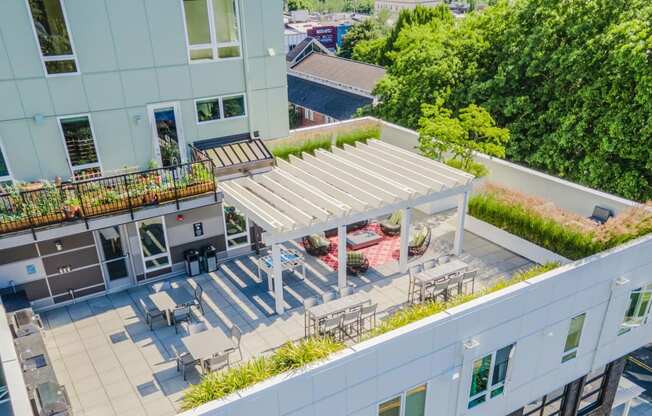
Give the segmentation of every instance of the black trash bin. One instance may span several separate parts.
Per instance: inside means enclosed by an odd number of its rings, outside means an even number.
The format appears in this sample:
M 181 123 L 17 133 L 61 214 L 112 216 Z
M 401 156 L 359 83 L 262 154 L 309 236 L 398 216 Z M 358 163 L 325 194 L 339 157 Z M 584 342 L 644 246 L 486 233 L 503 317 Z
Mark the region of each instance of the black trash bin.
M 207 245 L 202 248 L 203 271 L 208 272 L 216 271 L 218 267 L 217 254 L 217 249 L 212 245 Z
M 198 250 L 194 249 L 190 249 L 186 251 L 185 250 L 184 254 L 186 265 L 186 271 L 188 276 L 195 276 L 200 274 L 201 272 L 200 258 L 200 254 Z

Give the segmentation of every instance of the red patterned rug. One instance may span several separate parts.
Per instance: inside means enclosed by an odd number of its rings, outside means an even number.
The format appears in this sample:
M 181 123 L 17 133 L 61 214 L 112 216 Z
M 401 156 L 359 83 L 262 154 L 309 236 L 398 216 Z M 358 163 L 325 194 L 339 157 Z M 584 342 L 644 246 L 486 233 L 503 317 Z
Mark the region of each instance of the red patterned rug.
M 364 253 L 369 261 L 371 267 L 379 266 L 399 259 L 400 243 L 400 236 L 391 236 L 384 235 L 378 223 L 371 223 L 359 231 L 365 230 L 374 232 L 379 235 L 383 236 L 383 240 L 372 246 L 358 250 L 356 251 Z M 338 270 L 338 253 L 337 235 L 329 238 L 332 244 L 328 254 L 318 257 L 333 270 Z

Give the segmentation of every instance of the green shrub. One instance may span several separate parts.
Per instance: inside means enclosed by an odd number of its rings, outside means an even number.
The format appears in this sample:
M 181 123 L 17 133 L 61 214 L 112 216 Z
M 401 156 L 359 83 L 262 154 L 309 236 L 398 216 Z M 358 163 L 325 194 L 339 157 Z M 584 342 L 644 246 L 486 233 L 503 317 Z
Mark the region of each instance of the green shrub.
M 551 219 L 546 218 L 522 205 L 508 203 L 489 193 L 481 193 L 471 198 L 469 202 L 469 214 L 476 218 L 486 222 L 567 258 L 575 260 L 589 256 L 605 249 L 605 245 L 595 240 L 594 235 L 569 228 Z
M 462 160 L 454 159 L 450 159 L 445 161 L 447 165 L 464 171 L 475 176 L 476 178 L 480 178 L 485 176 L 488 174 L 488 170 L 484 164 L 473 161 L 468 161 L 468 166 L 464 167 L 464 163 Z
M 272 153 L 275 157 L 288 160 L 290 155 L 300 156 L 302 152 L 306 152 L 312 154 L 318 149 L 323 149 L 327 150 L 331 148 L 332 142 L 330 135 L 325 135 L 317 138 L 295 143 L 283 144 L 277 146 L 272 149 Z
M 516 274 L 509 279 L 502 279 L 492 286 L 478 292 L 470 294 L 462 294 L 454 297 L 447 302 L 426 302 L 419 304 L 413 305 L 401 310 L 385 320 L 368 335 L 368 339 L 428 317 L 497 291 L 529 279 L 558 267 L 559 263 L 547 263 L 547 264 L 536 266 L 525 271 Z
M 350 145 L 354 145 L 356 142 L 361 141 L 365 143 L 370 139 L 379 139 L 381 134 L 380 126 L 374 126 L 372 127 L 363 128 L 344 133 L 338 133 L 336 140 L 336 145 L 341 148 L 346 144 Z
M 335 352 L 344 348 L 344 344 L 327 338 L 312 338 L 293 343 L 288 342 L 278 349 L 270 356 L 256 358 L 222 372 L 211 373 L 203 377 L 200 383 L 190 387 L 183 397 L 183 409 L 188 410 L 210 401 L 218 399 L 267 379 L 285 372 L 303 367 L 310 363 L 323 359 Z

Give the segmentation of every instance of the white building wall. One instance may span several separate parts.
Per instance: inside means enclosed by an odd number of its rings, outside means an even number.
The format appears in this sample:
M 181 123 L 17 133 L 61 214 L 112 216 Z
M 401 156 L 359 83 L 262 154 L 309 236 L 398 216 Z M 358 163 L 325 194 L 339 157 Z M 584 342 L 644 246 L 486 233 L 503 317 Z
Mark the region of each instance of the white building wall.
M 617 336 L 631 289 L 652 282 L 652 235 L 624 246 L 559 268 L 543 275 L 352 347 L 327 362 L 297 374 L 283 375 L 225 400 L 207 404 L 187 414 L 204 415 L 237 415 L 264 414 L 269 416 L 330 415 L 375 416 L 379 403 L 421 383 L 428 382 L 427 415 L 503 416 L 533 400 L 596 369 L 646 344 L 652 335 L 652 323 L 648 323 L 621 336 Z M 473 361 L 512 343 L 517 343 L 507 376 L 505 393 L 470 410 L 466 410 Z M 562 364 L 561 359 L 570 319 L 581 313 L 587 314 L 577 358 Z M 472 339 L 478 342 L 477 347 L 466 351 L 462 344 Z M 614 283 L 617 278 L 624 278 L 622 286 Z

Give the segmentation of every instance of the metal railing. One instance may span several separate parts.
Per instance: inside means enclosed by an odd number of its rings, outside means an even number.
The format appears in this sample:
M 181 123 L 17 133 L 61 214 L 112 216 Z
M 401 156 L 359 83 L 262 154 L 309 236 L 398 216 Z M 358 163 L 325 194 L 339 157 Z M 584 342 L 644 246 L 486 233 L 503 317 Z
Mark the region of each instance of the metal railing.
M 135 210 L 145 207 L 174 202 L 179 209 L 179 200 L 213 192 L 217 201 L 217 183 L 215 177 L 215 166 L 209 158 L 203 158 L 189 163 L 131 173 L 81 181 L 61 183 L 60 185 L 44 184 L 40 189 L 28 190 L 20 190 L 13 188 L 10 192 L 0 193 L 0 235 L 23 230 L 31 230 L 35 236 L 35 228 L 71 221 L 88 219 L 112 214 L 129 212 L 133 220 Z

